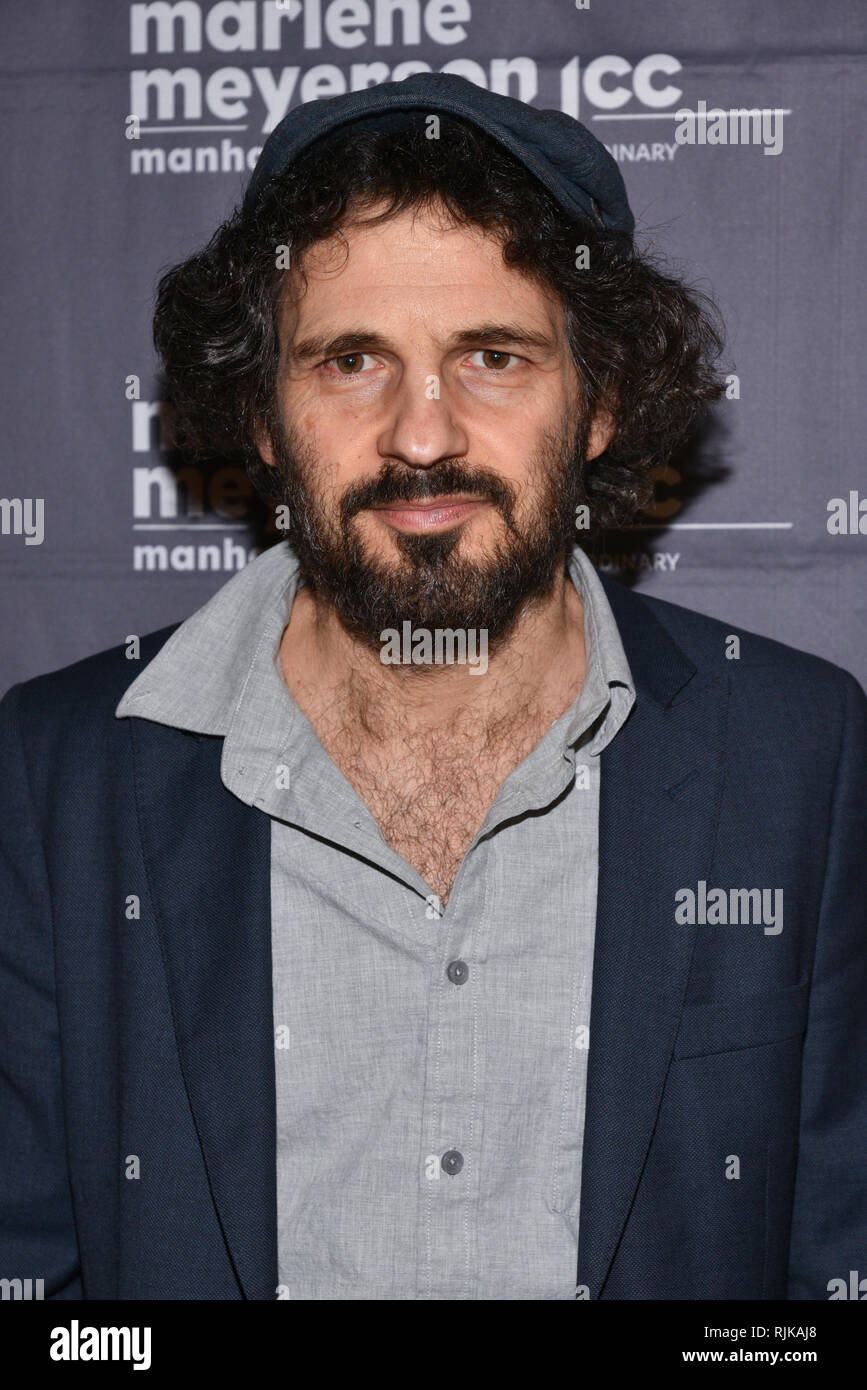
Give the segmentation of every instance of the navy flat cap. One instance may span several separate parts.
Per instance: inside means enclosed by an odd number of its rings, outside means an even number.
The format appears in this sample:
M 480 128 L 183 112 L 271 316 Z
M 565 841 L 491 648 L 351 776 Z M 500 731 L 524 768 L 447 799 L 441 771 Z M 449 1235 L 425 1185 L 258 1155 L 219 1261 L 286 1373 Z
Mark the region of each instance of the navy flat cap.
M 461 118 L 488 133 L 535 175 L 571 217 L 588 218 L 603 227 L 631 234 L 635 224 L 618 166 L 603 146 L 582 123 L 555 109 L 538 109 L 516 99 L 492 92 L 454 74 L 420 73 L 398 82 L 389 82 L 339 96 L 307 102 L 288 113 L 269 136 L 256 165 L 245 194 L 244 212 L 251 213 L 268 186 L 306 147 L 321 136 L 347 123 L 363 121 L 397 130 L 413 122 L 406 113 L 444 114 Z

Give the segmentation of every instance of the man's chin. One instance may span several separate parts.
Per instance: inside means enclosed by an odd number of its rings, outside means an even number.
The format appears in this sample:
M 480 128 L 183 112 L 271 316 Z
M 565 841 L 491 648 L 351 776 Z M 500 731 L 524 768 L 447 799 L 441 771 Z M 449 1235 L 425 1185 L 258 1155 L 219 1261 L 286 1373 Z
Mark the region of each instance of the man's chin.
M 404 632 L 407 622 L 412 630 L 473 630 L 487 632 L 488 651 L 492 654 L 507 640 L 527 603 L 540 598 L 554 580 L 550 571 L 535 574 L 536 583 L 517 583 L 514 558 L 500 554 L 477 565 L 462 557 L 452 557 L 435 564 L 411 563 L 401 557 L 382 566 L 375 560 L 365 561 L 356 552 L 356 564 L 347 564 L 331 597 L 346 628 L 373 650 L 380 651 L 383 631 Z

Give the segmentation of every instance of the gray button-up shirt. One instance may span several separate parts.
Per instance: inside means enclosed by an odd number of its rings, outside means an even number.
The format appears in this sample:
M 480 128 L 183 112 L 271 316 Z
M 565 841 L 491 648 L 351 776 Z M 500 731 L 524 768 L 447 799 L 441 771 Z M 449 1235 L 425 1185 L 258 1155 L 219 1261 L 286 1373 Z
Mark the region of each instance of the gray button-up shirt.
M 326 752 L 283 680 L 278 649 L 299 582 L 297 560 L 284 541 L 249 564 L 178 628 L 125 694 L 116 712 L 224 738 L 220 776 L 228 789 L 271 820 L 271 913 L 276 1076 L 279 1296 L 306 1299 L 575 1299 L 577 1250 L 598 862 L 599 754 L 623 724 L 635 699 L 634 686 L 610 606 L 592 565 L 578 547 L 569 558 L 569 575 L 583 598 L 587 670 L 581 694 L 505 780 L 462 862 L 444 910 L 423 876 L 387 844 L 372 813 Z

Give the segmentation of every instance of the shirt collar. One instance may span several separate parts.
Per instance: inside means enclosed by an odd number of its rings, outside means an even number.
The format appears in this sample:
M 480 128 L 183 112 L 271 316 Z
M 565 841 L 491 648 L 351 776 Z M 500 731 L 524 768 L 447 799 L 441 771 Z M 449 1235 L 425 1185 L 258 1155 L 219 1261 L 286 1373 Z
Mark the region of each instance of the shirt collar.
M 583 603 L 586 668 L 584 682 L 577 701 L 562 717 L 565 722 L 564 743 L 570 748 L 585 735 L 589 721 L 592 731 L 586 747 L 595 756 L 608 744 L 625 721 L 635 701 L 635 686 L 616 621 L 601 582 L 591 561 L 580 547 L 576 546 L 569 557 L 567 569 Z
M 298 583 L 298 560 L 285 542 L 279 542 L 247 564 L 174 631 L 151 662 L 130 685 L 115 710 L 116 717 L 135 716 L 193 732 L 226 736 L 239 702 L 270 658 L 272 664 L 277 642 L 287 622 Z
M 130 685 L 114 711 L 117 717 L 134 716 L 197 733 L 226 736 L 241 723 L 245 742 L 254 741 L 261 721 L 249 717 L 250 707 L 265 699 L 285 701 L 287 720 L 299 710 L 282 678 L 275 657 L 300 581 L 298 560 L 286 541 L 282 541 L 252 560 L 174 631 L 152 661 Z M 595 754 L 605 747 L 626 719 L 635 699 L 635 688 L 617 625 L 598 575 L 588 557 L 577 545 L 569 557 L 568 572 L 583 601 L 587 668 L 579 697 L 557 722 L 565 750 L 593 729 L 587 748 Z

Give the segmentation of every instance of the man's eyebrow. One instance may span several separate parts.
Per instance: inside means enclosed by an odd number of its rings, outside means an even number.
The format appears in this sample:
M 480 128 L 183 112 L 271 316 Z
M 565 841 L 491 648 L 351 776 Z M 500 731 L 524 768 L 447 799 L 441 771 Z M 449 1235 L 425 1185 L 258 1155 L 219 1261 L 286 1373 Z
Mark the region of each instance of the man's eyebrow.
M 324 360 L 359 351 L 395 351 L 395 345 L 385 336 L 372 330 L 354 329 L 332 337 L 312 335 L 286 345 L 286 359 L 295 364 L 303 364 L 315 359 Z M 488 322 L 456 331 L 447 341 L 446 346 L 450 351 L 472 346 L 481 347 L 491 345 L 504 347 L 508 345 L 547 350 L 555 347 L 555 339 L 549 334 L 517 324 Z

